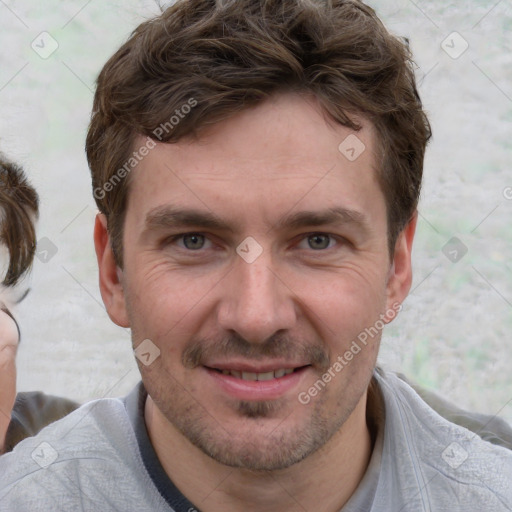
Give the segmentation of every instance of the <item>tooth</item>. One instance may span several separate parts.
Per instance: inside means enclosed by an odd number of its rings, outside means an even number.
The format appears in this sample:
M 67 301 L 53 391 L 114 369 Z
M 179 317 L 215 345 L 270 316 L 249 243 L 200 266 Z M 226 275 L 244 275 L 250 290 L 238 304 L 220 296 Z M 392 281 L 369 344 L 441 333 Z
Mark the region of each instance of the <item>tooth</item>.
M 291 368 L 287 369 L 280 369 L 272 371 L 259 373 L 251 372 L 243 372 L 236 370 L 221 370 L 222 375 L 229 375 L 241 379 L 251 381 L 266 381 L 271 380 L 274 378 L 280 378 L 290 374 L 294 372 L 294 369 Z

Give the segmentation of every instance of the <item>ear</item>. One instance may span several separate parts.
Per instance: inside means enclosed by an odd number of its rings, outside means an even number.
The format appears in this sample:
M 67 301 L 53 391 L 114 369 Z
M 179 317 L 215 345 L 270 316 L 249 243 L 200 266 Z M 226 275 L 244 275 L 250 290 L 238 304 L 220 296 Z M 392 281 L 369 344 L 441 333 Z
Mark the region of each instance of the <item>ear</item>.
M 412 269 L 411 256 L 413 243 L 416 227 L 418 215 L 416 211 L 409 222 L 399 235 L 396 242 L 392 261 L 388 276 L 387 289 L 387 298 L 386 302 L 387 310 L 396 312 L 388 321 L 389 322 L 396 316 L 397 306 L 403 302 L 409 293 L 412 281 Z
M 101 295 L 108 314 L 113 322 L 122 327 L 129 327 L 130 323 L 128 318 L 124 293 L 122 282 L 122 271 L 116 264 L 107 227 L 107 220 L 104 214 L 98 213 L 96 217 L 94 231 L 94 241 L 99 271 L 99 282 Z

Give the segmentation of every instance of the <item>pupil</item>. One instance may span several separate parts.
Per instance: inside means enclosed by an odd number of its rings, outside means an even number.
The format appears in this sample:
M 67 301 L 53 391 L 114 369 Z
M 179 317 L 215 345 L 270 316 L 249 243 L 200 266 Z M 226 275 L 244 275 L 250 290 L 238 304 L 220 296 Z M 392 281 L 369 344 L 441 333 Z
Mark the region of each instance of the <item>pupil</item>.
M 315 235 L 311 237 L 310 238 L 310 246 L 314 249 L 324 249 L 328 247 L 329 243 L 329 239 L 327 236 L 323 235 Z
M 200 249 L 202 246 L 204 242 L 204 237 L 201 235 L 193 234 L 195 235 L 186 235 L 184 238 L 184 245 L 189 249 Z

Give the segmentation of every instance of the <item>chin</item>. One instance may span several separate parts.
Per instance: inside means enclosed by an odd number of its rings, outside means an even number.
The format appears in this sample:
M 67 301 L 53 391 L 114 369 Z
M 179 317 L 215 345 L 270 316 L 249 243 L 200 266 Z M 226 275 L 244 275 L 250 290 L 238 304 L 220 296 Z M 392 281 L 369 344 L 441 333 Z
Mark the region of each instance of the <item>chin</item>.
M 300 462 L 315 452 L 329 440 L 331 434 L 325 424 L 313 422 L 302 428 L 289 429 L 285 431 L 277 429 L 273 432 L 263 428 L 255 435 L 250 435 L 251 430 L 240 429 L 238 436 L 228 435 L 219 435 L 215 438 L 188 431 L 188 439 L 216 462 L 230 467 L 252 471 L 274 471 L 286 469 Z
M 177 415 L 175 407 L 165 415 L 168 421 L 190 442 L 210 458 L 225 466 L 257 472 L 284 470 L 300 462 L 325 445 L 345 421 L 345 417 L 325 418 L 320 405 L 306 416 L 296 417 L 293 413 L 281 417 L 272 403 L 256 403 L 240 402 L 231 419 L 222 424 L 208 413 L 202 413 L 197 409 L 192 413 Z

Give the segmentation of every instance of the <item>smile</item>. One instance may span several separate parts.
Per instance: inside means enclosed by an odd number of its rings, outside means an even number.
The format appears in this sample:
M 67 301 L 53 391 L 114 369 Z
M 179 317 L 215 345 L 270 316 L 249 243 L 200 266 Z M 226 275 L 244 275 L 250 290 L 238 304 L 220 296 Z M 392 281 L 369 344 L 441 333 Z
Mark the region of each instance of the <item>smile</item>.
M 234 370 L 215 370 L 225 375 L 229 375 L 236 378 L 248 381 L 268 381 L 274 379 L 278 379 L 290 374 L 296 370 L 292 368 L 283 369 L 285 368 L 271 371 L 258 373 Z
M 272 365 L 268 363 L 264 365 L 254 365 L 249 363 L 235 362 L 223 364 L 219 363 L 208 366 L 203 366 L 212 381 L 207 385 L 212 385 L 230 397 L 242 400 L 272 400 L 280 398 L 304 387 L 300 384 L 309 373 L 312 365 L 290 365 L 283 362 Z

